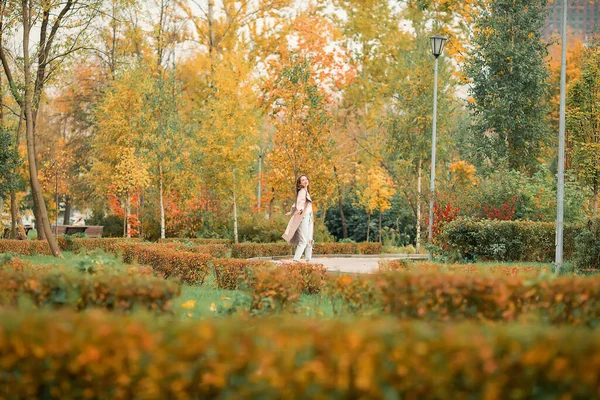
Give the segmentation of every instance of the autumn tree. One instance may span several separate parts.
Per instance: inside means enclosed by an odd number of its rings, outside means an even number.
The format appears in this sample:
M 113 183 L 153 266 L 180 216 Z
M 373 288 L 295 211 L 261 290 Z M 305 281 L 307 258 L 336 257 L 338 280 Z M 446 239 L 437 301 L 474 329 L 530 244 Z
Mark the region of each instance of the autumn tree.
M 324 208 L 335 200 L 336 187 L 326 184 L 334 178 L 334 167 L 340 154 L 335 151 L 335 140 L 332 134 L 332 125 L 333 119 L 331 110 L 337 97 L 353 78 L 354 70 L 348 67 L 349 55 L 346 49 L 334 45 L 342 39 L 341 33 L 328 21 L 314 12 L 309 11 L 298 16 L 294 21 L 289 36 L 292 43 L 285 41 L 278 46 L 278 55 L 268 60 L 267 67 L 268 78 L 264 81 L 261 102 L 270 117 L 275 130 L 272 148 L 265 161 L 269 169 L 269 184 L 279 199 L 284 199 L 294 195 L 295 178 L 302 173 L 309 173 L 312 184 L 319 194 L 319 204 Z
M 359 204 L 364 207 L 368 215 L 367 232 L 367 241 L 369 241 L 371 215 L 377 210 L 379 214 L 378 242 L 382 241 L 381 235 L 382 229 L 382 213 L 390 209 L 392 205 L 390 201 L 395 192 L 392 181 L 384 169 L 376 164 L 368 168 L 362 167 L 359 171 L 358 183 L 359 187 L 358 194 Z
M 105 198 L 96 196 L 93 180 L 89 180 L 89 172 L 92 167 L 92 154 L 91 147 L 95 130 L 96 118 L 96 110 L 102 98 L 106 83 L 109 76 L 99 60 L 89 59 L 87 60 L 76 60 L 71 66 L 71 73 L 61 75 L 57 81 L 58 92 L 53 96 L 48 96 L 47 117 L 48 121 L 41 121 L 45 126 L 41 134 L 48 137 L 50 144 L 49 148 L 53 149 L 57 146 L 71 156 L 64 172 L 65 178 L 62 182 L 64 186 L 63 195 L 64 213 L 63 224 L 69 225 L 72 209 L 97 208 L 104 205 Z M 44 158 L 46 162 L 51 161 Z
M 238 240 L 237 224 L 242 204 L 249 210 L 252 203 L 254 182 L 253 176 L 256 171 L 255 162 L 259 137 L 259 114 L 254 101 L 256 95 L 253 91 L 252 67 L 242 55 L 229 53 L 222 55 L 216 65 L 221 72 L 211 80 L 212 88 L 202 108 L 198 110 L 199 126 L 196 135 L 196 147 L 194 151 L 199 162 L 199 172 L 203 179 L 203 184 L 210 189 L 221 206 L 225 207 L 231 217 L 234 241 Z
M 598 215 L 598 199 L 600 184 L 600 41 L 596 40 L 589 48 L 585 50 L 580 78 L 570 84 L 567 102 L 567 119 L 566 124 L 568 133 L 573 145 L 571 150 L 573 161 L 573 168 L 580 182 L 592 190 L 592 206 L 594 218 Z
M 479 164 L 495 170 L 500 162 L 512 169 L 533 172 L 539 163 L 538 157 L 548 140 L 548 124 L 546 100 L 548 72 L 546 64 L 547 46 L 540 37 L 546 13 L 546 0 L 496 0 L 488 3 L 477 17 L 472 37 L 472 48 L 466 61 L 465 71 L 472 83 L 469 90 L 473 100 L 468 104 L 475 121 L 473 128 L 473 139 Z
M 267 162 L 270 166 L 270 172 L 269 183 L 274 187 L 276 192 L 284 198 L 293 193 L 296 177 L 309 170 L 312 185 L 322 191 L 327 191 L 327 183 L 332 177 L 333 170 L 331 163 L 334 143 L 330 134 L 331 119 L 324 96 L 319 90 L 310 73 L 310 60 L 298 57 L 291 57 L 291 64 L 286 66 L 276 80 L 275 89 L 271 93 L 271 113 L 276 131 L 273 148 L 267 158 Z
M 22 72 L 23 82 L 17 82 L 17 76 L 13 72 L 15 63 L 11 64 L 12 55 L 5 46 L 5 39 L 0 37 L 0 59 L 13 96 L 21 109 L 25 118 L 25 126 L 30 182 L 38 228 L 41 238 L 47 238 L 52 253 L 56 256 L 60 256 L 60 250 L 52 235 L 46 206 L 38 177 L 37 155 L 35 145 L 37 113 L 45 85 L 69 55 L 85 47 L 86 41 L 86 30 L 97 13 L 98 0 L 69 0 L 63 3 L 57 2 L 45 2 L 37 3 L 30 1 L 15 2 L 4 0 L 1 9 L 13 14 L 2 12 L 0 25 L 6 20 L 20 20 L 22 35 L 22 63 L 17 63 Z M 37 40 L 32 38 L 32 33 L 39 35 Z M 5 31 L 0 27 L 0 33 Z M 31 46 L 35 46 L 33 53 Z
M 14 143 L 13 134 L 0 122 L 0 201 L 4 202 L 9 198 L 10 194 L 16 187 L 16 181 L 15 170 L 19 163 L 19 159 L 14 148 Z
M 88 177 L 93 181 L 96 195 L 103 198 L 115 190 L 122 200 L 121 205 L 125 208 L 124 219 L 124 227 L 129 219 L 131 196 L 138 189 L 148 184 L 148 173 L 146 163 L 144 162 L 141 144 L 142 138 L 147 131 L 148 127 L 144 117 L 146 95 L 152 92 L 152 78 L 149 71 L 141 67 L 125 70 L 113 81 L 99 105 L 97 111 L 97 117 L 96 132 L 92 139 L 92 168 Z M 124 234 L 129 236 L 129 230 L 125 228 Z
M 160 237 L 164 239 L 166 234 L 165 209 L 165 188 L 171 181 L 170 177 L 181 172 L 178 162 L 184 147 L 184 137 L 187 132 L 179 112 L 181 96 L 181 83 L 176 79 L 174 71 L 168 71 L 168 75 L 154 80 L 148 93 L 144 93 L 144 102 L 140 116 L 140 127 L 143 132 L 140 136 L 138 142 L 142 150 L 144 159 L 153 166 L 152 170 L 158 190 L 160 217 Z

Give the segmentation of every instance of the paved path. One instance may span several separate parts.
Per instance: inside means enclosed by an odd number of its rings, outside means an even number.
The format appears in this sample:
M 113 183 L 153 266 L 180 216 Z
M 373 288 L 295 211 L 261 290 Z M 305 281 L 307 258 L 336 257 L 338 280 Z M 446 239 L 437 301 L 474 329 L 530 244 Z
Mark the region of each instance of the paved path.
M 319 256 L 312 258 L 311 263 L 322 264 L 331 272 L 360 273 L 370 273 L 378 271 L 378 263 L 385 260 L 406 259 L 427 259 L 427 255 L 405 255 L 399 254 L 395 255 L 363 256 L 350 257 L 352 256 L 340 257 Z M 278 261 L 287 263 L 292 262 L 291 259 L 279 259 Z

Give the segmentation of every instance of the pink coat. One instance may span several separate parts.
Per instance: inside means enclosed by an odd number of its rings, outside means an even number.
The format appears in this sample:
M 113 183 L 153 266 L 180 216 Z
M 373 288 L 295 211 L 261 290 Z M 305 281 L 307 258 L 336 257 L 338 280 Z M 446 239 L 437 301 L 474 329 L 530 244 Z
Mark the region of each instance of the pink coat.
M 282 237 L 291 245 L 299 245 L 299 240 L 298 229 L 301 224 L 302 220 L 304 216 L 304 212 L 301 214 L 297 214 L 295 210 L 302 210 L 306 211 L 306 208 L 309 207 L 312 209 L 311 205 L 312 201 L 309 193 L 305 189 L 301 189 L 298 193 L 296 201 L 291 210 L 292 216 Z

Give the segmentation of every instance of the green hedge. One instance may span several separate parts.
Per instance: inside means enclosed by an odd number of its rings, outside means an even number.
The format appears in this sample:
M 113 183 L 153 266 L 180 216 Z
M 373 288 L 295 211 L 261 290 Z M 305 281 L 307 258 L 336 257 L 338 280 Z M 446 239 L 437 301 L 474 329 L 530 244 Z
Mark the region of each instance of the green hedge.
M 555 250 L 555 224 L 548 222 L 519 221 L 479 220 L 464 219 L 460 218 L 448 223 L 441 234 L 436 237 L 437 242 L 444 252 L 452 258 L 467 260 L 522 261 L 541 262 L 550 262 L 554 260 Z M 564 255 L 567 260 L 573 257 L 575 236 L 580 227 L 573 225 L 566 225 L 564 232 Z
M 589 220 L 577 234 L 575 240 L 575 254 L 573 260 L 575 268 L 578 273 L 583 273 L 596 272 L 600 271 L 600 218 Z
M 433 326 L 420 323 L 400 323 L 389 320 L 317 320 L 269 318 L 250 321 L 235 318 L 194 322 L 118 316 L 107 313 L 19 313 L 0 310 L 0 398 L 95 399 L 358 399 L 596 399 L 600 392 L 600 335 L 589 329 L 552 327 L 532 325 L 486 326 L 468 324 Z

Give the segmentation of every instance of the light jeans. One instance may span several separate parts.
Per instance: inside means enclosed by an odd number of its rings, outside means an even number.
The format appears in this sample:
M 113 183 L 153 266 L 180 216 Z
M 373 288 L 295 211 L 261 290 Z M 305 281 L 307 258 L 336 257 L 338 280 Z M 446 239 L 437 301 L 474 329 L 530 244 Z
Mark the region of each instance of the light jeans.
M 313 243 L 313 213 L 311 212 L 304 216 L 300 225 L 298 229 L 299 239 L 299 243 L 297 247 L 295 252 L 294 261 L 300 261 L 300 260 L 304 252 L 306 261 L 310 261 L 312 257 Z

